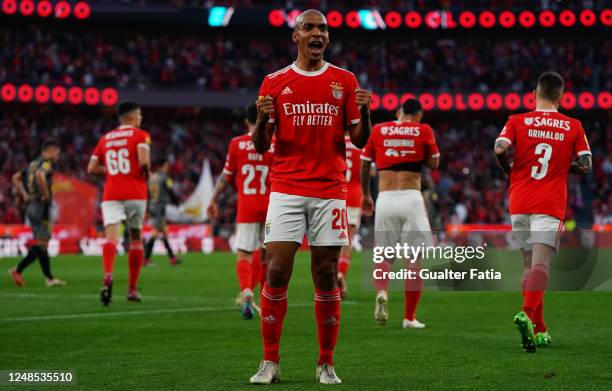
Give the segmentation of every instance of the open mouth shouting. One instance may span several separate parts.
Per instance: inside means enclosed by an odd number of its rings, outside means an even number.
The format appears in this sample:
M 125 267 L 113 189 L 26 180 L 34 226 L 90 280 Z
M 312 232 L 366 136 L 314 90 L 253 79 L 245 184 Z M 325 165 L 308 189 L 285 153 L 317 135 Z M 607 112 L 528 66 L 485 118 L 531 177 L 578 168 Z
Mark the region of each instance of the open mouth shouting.
M 324 48 L 324 44 L 322 40 L 314 40 L 316 41 L 311 41 L 308 45 L 309 48 L 312 54 L 318 56 L 322 54 Z

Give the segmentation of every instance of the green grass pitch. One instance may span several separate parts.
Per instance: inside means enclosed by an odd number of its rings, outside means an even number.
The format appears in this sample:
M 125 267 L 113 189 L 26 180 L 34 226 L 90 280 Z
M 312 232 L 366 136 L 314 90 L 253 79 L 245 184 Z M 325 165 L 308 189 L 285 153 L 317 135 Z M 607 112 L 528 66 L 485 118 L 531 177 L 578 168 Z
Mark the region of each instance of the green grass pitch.
M 0 279 L 0 370 L 75 369 L 78 385 L 62 388 L 90 390 L 217 390 L 252 389 L 247 380 L 256 370 L 262 355 L 259 320 L 244 321 L 232 303 L 237 291 L 234 256 L 228 252 L 210 255 L 191 254 L 184 257 L 182 266 L 169 267 L 163 257 L 157 257 L 157 267 L 143 269 L 140 282 L 143 304 L 126 303 L 127 262 L 125 257 L 119 257 L 116 264 L 114 302 L 110 308 L 103 308 L 97 300 L 102 271 L 99 257 L 63 256 L 52 260 L 55 274 L 70 284 L 63 288 L 44 288 L 38 265 L 34 264 L 24 273 L 26 288 L 15 288 L 5 271 L 16 264 L 16 259 L 0 259 L 3 275 Z M 360 288 L 359 256 L 355 256 L 349 275 L 349 298 L 342 306 L 341 330 L 335 358 L 337 372 L 344 382 L 340 387 L 349 390 L 485 390 L 502 389 L 579 390 L 612 389 L 612 292 L 552 292 L 546 295 L 546 315 L 554 345 L 535 354 L 524 353 L 519 346 L 519 338 L 511 320 L 522 304 L 519 292 L 424 292 L 417 317 L 428 325 L 425 330 L 404 330 L 400 327 L 403 310 L 403 293 L 392 292 L 390 298 L 390 323 L 382 328 L 373 319 L 374 293 Z M 272 387 L 279 390 L 326 389 L 314 381 L 317 348 L 308 253 L 299 253 L 289 290 L 289 304 L 281 346 L 282 383 Z M 24 390 L 29 386 L 2 387 L 6 389 Z

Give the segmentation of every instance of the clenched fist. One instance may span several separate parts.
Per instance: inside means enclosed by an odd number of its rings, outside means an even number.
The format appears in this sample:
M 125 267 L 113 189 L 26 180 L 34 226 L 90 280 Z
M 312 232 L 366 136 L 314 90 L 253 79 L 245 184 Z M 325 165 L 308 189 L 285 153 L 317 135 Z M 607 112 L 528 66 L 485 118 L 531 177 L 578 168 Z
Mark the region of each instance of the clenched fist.
M 369 106 L 371 98 L 372 92 L 364 89 L 358 88 L 356 91 L 356 102 L 360 110 L 367 109 L 369 109 Z
M 267 95 L 268 96 L 260 96 L 256 102 L 257 109 L 258 113 L 258 118 L 266 122 L 267 122 L 271 114 L 274 113 L 274 104 L 273 100 L 271 96 Z

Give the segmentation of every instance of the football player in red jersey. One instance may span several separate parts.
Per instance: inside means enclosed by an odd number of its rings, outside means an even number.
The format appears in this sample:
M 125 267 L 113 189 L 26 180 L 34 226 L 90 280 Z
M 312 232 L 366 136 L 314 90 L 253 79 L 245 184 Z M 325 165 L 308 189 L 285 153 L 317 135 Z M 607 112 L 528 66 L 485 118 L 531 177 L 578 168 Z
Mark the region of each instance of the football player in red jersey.
M 352 243 L 354 236 L 359 228 L 361 220 L 361 203 L 362 195 L 360 179 L 361 150 L 352 143 L 349 135 L 345 135 L 347 172 L 346 170 L 347 192 L 347 218 L 350 243 L 342 247 L 338 263 L 338 286 L 341 292 L 341 298 L 345 300 L 347 293 L 346 275 L 349 269 L 352 251 Z
M 499 164 L 509 179 L 509 208 L 514 236 L 522 250 L 524 269 L 522 282 L 523 308 L 515 317 L 514 322 L 521 335 L 523 348 L 528 352 L 536 352 L 536 346 L 548 346 L 551 341 L 543 316 L 543 301 L 550 265 L 559 246 L 567 200 L 567 176 L 570 171 L 586 175 L 592 167 L 590 147 L 580 121 L 562 114 L 557 111 L 564 89 L 564 79 L 556 72 L 545 72 L 540 77 L 534 94 L 536 101 L 536 111 L 510 116 L 495 143 L 495 154 Z M 509 161 L 509 151 L 513 145 L 515 149 L 513 163 Z
M 119 104 L 117 108 L 120 126 L 101 137 L 91 157 L 87 170 L 89 174 L 105 176 L 103 200 L 101 205 L 106 241 L 103 246 L 102 252 L 104 271 L 104 278 L 100 298 L 103 305 L 108 306 L 112 298 L 112 275 L 117 248 L 117 242 L 120 237 L 120 225 L 123 220 L 129 229 L 130 243 L 128 259 L 129 269 L 129 282 L 128 301 L 140 302 L 141 298 L 136 287 L 139 275 L 144 259 L 144 251 L 141 236 L 147 201 L 147 180 L 150 174 L 150 138 L 147 132 L 139 128 L 142 121 L 141 109 L 136 103 L 127 101 Z
M 421 103 L 415 99 L 407 99 L 398 111 L 398 120 L 378 124 L 373 128 L 371 138 L 362 153 L 361 180 L 363 192 L 363 209 L 365 214 L 371 214 L 375 208 L 370 189 L 371 164 L 375 162 L 379 176 L 379 193 L 376 202 L 375 229 L 376 246 L 394 246 L 404 240 L 414 246 L 424 245 L 429 246 L 433 245 L 430 224 L 421 190 L 421 172 L 424 165 L 431 169 L 437 169 L 440 155 L 433 131 L 429 125 L 421 123 L 423 113 Z M 417 279 L 405 281 L 405 307 L 402 328 L 425 328 L 424 324 L 415 319 L 416 310 L 421 294 L 423 283 L 417 271 Z M 386 324 L 388 317 L 388 280 L 383 273 L 391 271 L 392 258 L 376 265 L 378 278 L 374 281 L 377 292 L 375 314 L 376 320 L 382 325 Z M 418 271 L 419 265 L 418 259 L 406 267 Z
M 257 117 L 257 106 L 253 104 L 246 108 L 245 123 L 248 129 L 247 133 L 232 139 L 229 146 L 224 169 L 216 184 L 207 212 L 209 219 L 216 219 L 218 215 L 218 197 L 229 182 L 238 192 L 235 241 L 237 250 L 237 258 L 236 271 L 240 288 L 240 298 L 239 302 L 242 308 L 242 315 L 244 319 L 252 319 L 256 307 L 253 301 L 253 290 L 259 281 L 265 279 L 266 264 L 265 266 L 264 226 L 268 204 L 270 189 L 269 173 L 273 157 L 273 147 L 263 155 L 256 152 L 251 139 L 251 135 L 254 130 Z
M 329 42 L 328 26 L 325 16 L 317 10 L 308 10 L 297 16 L 292 38 L 298 49 L 297 59 L 294 63 L 265 77 L 257 101 L 258 115 L 253 141 L 257 152 L 266 153 L 275 135 L 275 152 L 271 175 L 271 191 L 265 229 L 265 239 L 268 255 L 267 279 L 262 292 L 261 311 L 264 358 L 257 373 L 250 379 L 251 383 L 267 384 L 280 381 L 279 345 L 283 322 L 287 307 L 287 286 L 291 276 L 295 254 L 306 233 L 311 249 L 311 268 L 315 289 L 315 314 L 317 326 L 319 349 L 316 377 L 319 382 L 329 384 L 341 383 L 333 368 L 333 356 L 340 320 L 340 292 L 337 286 L 337 265 L 341 246 L 348 245 L 346 206 L 347 186 L 345 174 L 347 168 L 344 135 L 347 130 L 354 145 L 361 149 L 366 143 L 371 129 L 369 106 L 371 92 L 359 88 L 356 77 L 350 72 L 330 64 L 322 59 Z

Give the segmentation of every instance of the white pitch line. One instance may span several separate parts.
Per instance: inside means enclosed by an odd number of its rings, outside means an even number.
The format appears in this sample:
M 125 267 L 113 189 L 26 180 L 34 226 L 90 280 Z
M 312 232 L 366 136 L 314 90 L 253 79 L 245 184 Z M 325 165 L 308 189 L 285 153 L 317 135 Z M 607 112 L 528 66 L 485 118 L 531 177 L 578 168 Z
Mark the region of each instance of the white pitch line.
M 70 319 L 91 318 L 106 317 L 110 316 L 137 315 L 159 314 L 170 313 L 201 312 L 210 312 L 236 310 L 237 306 L 227 306 L 223 307 L 198 307 L 186 308 L 164 309 L 141 310 L 108 312 L 84 313 L 56 315 L 20 317 L 10 318 L 0 318 L 0 322 L 40 321 L 43 320 L 61 320 Z M 302 303 L 299 302 L 289 305 L 289 307 L 303 307 L 313 305 L 313 303 Z M 358 302 L 352 301 L 347 301 L 342 303 L 345 305 L 353 305 Z

